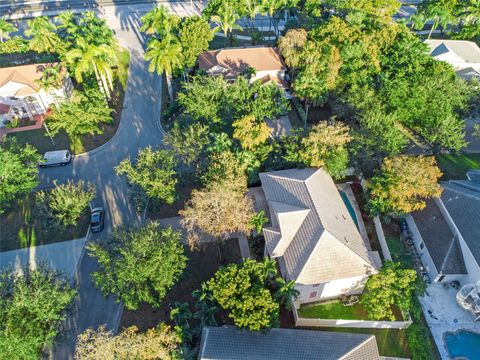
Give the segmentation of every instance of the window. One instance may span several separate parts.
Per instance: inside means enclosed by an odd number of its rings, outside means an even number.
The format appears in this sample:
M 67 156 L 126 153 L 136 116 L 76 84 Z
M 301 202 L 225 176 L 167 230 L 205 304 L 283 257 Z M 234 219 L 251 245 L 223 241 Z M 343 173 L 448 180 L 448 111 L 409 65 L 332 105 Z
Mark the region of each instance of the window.
M 313 284 L 312 287 L 316 287 L 320 286 L 320 284 Z
M 442 275 L 437 278 L 437 282 L 442 282 L 444 280 L 445 276 L 446 275 Z
M 421 241 L 419 248 L 420 246 L 420 250 L 423 250 L 425 246 L 423 241 L 422 243 Z
M 310 293 L 309 298 L 315 298 L 317 296 L 317 292 L 315 291 L 314 291 Z

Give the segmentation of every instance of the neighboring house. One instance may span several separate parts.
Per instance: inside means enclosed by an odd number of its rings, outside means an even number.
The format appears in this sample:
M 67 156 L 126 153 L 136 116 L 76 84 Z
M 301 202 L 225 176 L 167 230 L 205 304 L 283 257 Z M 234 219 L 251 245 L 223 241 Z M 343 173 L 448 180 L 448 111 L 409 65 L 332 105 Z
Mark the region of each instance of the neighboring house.
M 458 76 L 462 77 L 468 80 L 472 78 L 480 78 L 480 49 L 476 43 L 471 41 L 457 40 L 425 40 L 425 43 L 429 46 L 431 56 L 437 60 L 446 62 L 452 65 L 456 71 Z
M 11 121 L 13 118 L 24 119 L 32 119 L 37 115 L 41 115 L 45 114 L 51 105 L 71 96 L 73 85 L 70 78 L 64 69 L 64 75 L 62 88 L 45 90 L 40 86 L 39 82 L 46 68 L 56 66 L 56 63 L 39 63 L 41 64 L 22 65 L 4 68 L 0 68 L 0 127 L 5 125 L 5 122 Z
M 378 257 L 378 253 L 369 251 L 348 211 L 336 186 L 331 177 L 322 169 L 307 168 L 286 170 L 259 174 L 270 213 L 271 226 L 264 228 L 265 250 L 270 257 L 277 260 L 282 276 L 288 280 L 294 280 L 300 294 L 294 305 L 339 297 L 343 295 L 360 294 L 363 290 L 364 284 L 369 275 L 376 273 L 378 266 L 375 261 Z
M 303 360 L 381 360 L 379 354 L 375 336 L 370 334 L 346 333 L 276 328 L 265 333 L 259 332 L 241 331 L 232 326 L 225 326 L 221 327 L 203 327 L 198 360 L 290 360 L 294 359 Z
M 468 180 L 453 180 L 442 183 L 443 192 L 440 198 L 428 201 L 425 210 L 411 213 L 406 218 L 415 246 L 423 263 L 424 269 L 433 283 L 450 282 L 456 280 L 463 284 L 477 284 L 480 280 L 480 170 L 472 170 L 468 172 Z
M 230 81 L 235 80 L 238 76 L 246 74 L 250 68 L 255 69 L 255 74 L 252 75 L 250 81 L 260 80 L 263 84 L 273 83 L 285 90 L 288 97 L 289 85 L 287 80 L 287 68 L 281 57 L 277 48 L 260 46 L 259 47 L 232 48 L 207 51 L 199 55 L 199 68 L 204 71 L 209 75 L 222 75 L 225 79 Z

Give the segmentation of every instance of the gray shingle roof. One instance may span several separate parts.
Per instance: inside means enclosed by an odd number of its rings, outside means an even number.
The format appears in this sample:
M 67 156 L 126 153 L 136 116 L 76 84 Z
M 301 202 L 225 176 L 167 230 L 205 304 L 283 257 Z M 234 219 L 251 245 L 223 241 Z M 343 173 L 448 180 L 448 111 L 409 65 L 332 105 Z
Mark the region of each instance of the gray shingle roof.
M 470 181 L 452 181 L 447 183 L 441 183 L 444 190 L 441 196 L 441 200 L 456 226 L 465 241 L 476 261 L 480 264 L 480 192 L 477 187 L 478 183 Z
M 468 63 L 480 63 L 480 49 L 475 43 L 471 41 L 457 40 L 443 40 L 430 39 L 424 41 L 429 47 L 431 51 L 431 55 L 435 57 L 449 52 L 452 52 L 464 61 Z
M 290 329 L 271 329 L 268 333 L 241 331 L 232 326 L 225 326 L 221 327 L 203 327 L 199 358 L 201 360 L 321 360 L 379 360 L 379 355 L 375 335 L 366 334 L 330 332 Z
M 328 174 L 321 169 L 306 168 L 286 170 L 260 174 L 262 185 L 270 210 L 272 221 L 272 228 L 265 228 L 265 234 L 267 249 L 272 257 L 283 257 L 287 274 L 282 275 L 297 282 L 302 278 L 303 284 L 314 284 L 332 280 L 350 277 L 368 275 L 376 268 L 370 256 L 368 250 L 343 201 L 334 182 Z M 291 215 L 278 214 L 285 209 L 291 209 Z M 288 233 L 282 229 L 295 229 L 294 234 Z M 301 209 L 309 209 L 308 213 L 302 212 Z M 275 234 L 281 233 L 281 240 Z
M 431 257 L 439 274 L 467 274 L 459 242 L 450 228 L 446 220 L 440 210 L 435 200 L 429 200 L 426 207 L 421 211 L 416 211 L 411 214 L 426 246 Z

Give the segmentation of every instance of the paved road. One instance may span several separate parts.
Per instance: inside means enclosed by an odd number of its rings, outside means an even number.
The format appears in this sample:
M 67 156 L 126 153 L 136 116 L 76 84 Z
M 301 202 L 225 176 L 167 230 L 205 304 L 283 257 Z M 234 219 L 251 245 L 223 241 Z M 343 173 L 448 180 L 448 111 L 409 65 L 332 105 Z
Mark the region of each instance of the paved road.
M 151 6 L 124 6 L 106 8 L 105 19 L 115 31 L 121 45 L 129 49 L 131 56 L 127 85 L 120 125 L 116 135 L 104 146 L 89 153 L 75 157 L 70 165 L 64 167 L 41 169 L 40 174 L 40 187 L 51 187 L 54 180 L 63 183 L 70 179 L 77 180 L 81 179 L 93 183 L 98 191 L 95 204 L 104 206 L 106 211 L 105 229 L 100 235 L 92 236 L 92 241 L 100 241 L 109 235 L 115 227 L 139 222 L 140 220 L 128 198 L 127 186 L 124 179 L 115 175 L 114 168 L 122 160 L 128 157 L 134 158 L 139 149 L 149 146 L 157 146 L 162 143 L 163 134 L 159 125 L 161 93 L 160 78 L 148 72 L 148 65 L 143 58 L 144 51 L 143 47 L 144 39 L 138 31 L 139 19 Z M 77 335 L 89 327 L 97 327 L 103 324 L 115 331 L 121 316 L 122 306 L 116 303 L 114 296 L 104 297 L 93 285 L 89 275 L 98 268 L 96 261 L 86 255 L 80 264 L 77 279 L 79 286 L 79 296 L 68 322 L 65 338 L 60 339 L 53 352 L 53 359 L 72 359 Z M 194 12 L 188 3 L 176 3 L 171 7 L 177 14 L 184 15 Z

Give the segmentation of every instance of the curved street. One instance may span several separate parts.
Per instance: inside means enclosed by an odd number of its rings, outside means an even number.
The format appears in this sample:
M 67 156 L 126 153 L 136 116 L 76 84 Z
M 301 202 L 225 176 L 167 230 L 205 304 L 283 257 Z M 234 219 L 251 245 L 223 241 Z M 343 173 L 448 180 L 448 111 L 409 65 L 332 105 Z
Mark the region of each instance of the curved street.
M 133 160 L 139 149 L 149 146 L 155 147 L 161 144 L 163 136 L 160 124 L 161 92 L 160 77 L 148 71 L 148 64 L 144 59 L 144 47 L 145 39 L 139 32 L 140 17 L 150 9 L 152 5 L 142 6 L 126 6 L 105 8 L 104 16 L 109 26 L 114 29 L 120 45 L 128 49 L 131 56 L 127 83 L 120 125 L 114 137 L 104 145 L 88 153 L 76 156 L 67 167 L 40 169 L 40 188 L 51 187 L 55 179 L 59 184 L 71 179 L 88 181 L 95 185 L 97 194 L 94 204 L 105 207 L 105 229 L 101 233 L 90 236 L 90 241 L 100 241 L 109 235 L 115 227 L 137 223 L 141 221 L 129 199 L 127 185 L 124 178 L 116 175 L 114 169 L 122 160 L 129 157 Z M 80 262 L 77 274 L 78 289 L 79 293 L 67 322 L 65 336 L 59 339 L 53 350 L 52 359 L 72 359 L 77 335 L 89 327 L 97 327 L 105 323 L 107 329 L 116 331 L 121 317 L 122 306 L 116 302 L 114 296 L 104 297 L 100 291 L 95 288 L 89 275 L 99 267 L 95 260 L 85 255 Z M 171 5 L 172 11 L 182 16 L 196 12 L 188 3 L 176 3 Z

